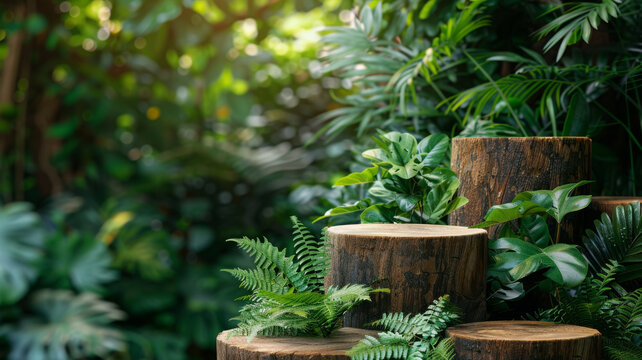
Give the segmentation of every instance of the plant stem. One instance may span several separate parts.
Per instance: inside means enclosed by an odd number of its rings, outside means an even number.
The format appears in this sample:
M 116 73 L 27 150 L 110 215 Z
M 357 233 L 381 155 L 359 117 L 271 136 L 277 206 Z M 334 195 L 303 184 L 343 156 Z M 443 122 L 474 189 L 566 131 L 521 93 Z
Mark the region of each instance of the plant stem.
M 463 48 L 462 51 L 476 66 L 488 80 L 493 85 L 504 101 L 511 115 L 519 127 L 524 137 L 528 135 L 521 121 L 510 104 L 504 93 L 503 93 L 499 87 L 492 78 L 470 54 Z
M 557 224 L 556 235 L 555 244 L 558 244 L 559 242 L 560 233 L 561 229 L 561 223 L 558 222 Z

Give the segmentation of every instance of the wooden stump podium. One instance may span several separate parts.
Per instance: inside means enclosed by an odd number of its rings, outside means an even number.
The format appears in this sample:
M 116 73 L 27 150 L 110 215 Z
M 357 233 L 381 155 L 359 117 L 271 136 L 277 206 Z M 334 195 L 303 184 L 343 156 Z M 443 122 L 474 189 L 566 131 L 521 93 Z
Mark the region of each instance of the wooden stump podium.
M 601 352 L 601 335 L 597 330 L 578 326 L 532 321 L 490 321 L 457 325 L 447 329 L 447 335 L 453 339 L 457 360 L 574 360 L 578 359 L 587 360 L 599 360 Z
M 487 210 L 492 206 L 510 202 L 520 192 L 532 190 L 549 190 L 561 185 L 591 179 L 591 166 L 592 146 L 590 138 L 582 137 L 504 137 L 500 138 L 453 138 L 452 144 L 451 167 L 460 180 L 458 195 L 468 198 L 469 202 L 449 215 L 450 225 L 471 226 L 482 222 Z M 582 213 L 569 214 L 562 228 L 562 240 L 567 242 L 579 237 L 575 242 L 580 242 L 582 229 L 575 229 L 572 224 L 583 225 Z M 590 193 L 590 188 L 585 186 L 577 190 L 575 194 Z M 488 230 L 492 239 L 498 227 L 494 226 Z
M 333 333 L 329 338 L 296 337 L 256 337 L 248 344 L 247 337 L 237 336 L 228 337 L 229 331 L 224 331 L 217 336 L 217 360 L 224 360 L 350 360 L 344 353 L 355 345 L 367 335 L 376 336 L 377 332 L 367 330 L 351 328 L 341 328 Z
M 453 226 L 409 224 L 358 224 L 331 227 L 326 231 L 331 240 L 331 268 L 325 284 L 339 286 L 350 284 L 366 284 L 390 289 L 390 294 L 376 293 L 371 296 L 372 301 L 359 305 L 344 317 L 344 326 L 361 327 L 380 318 L 382 314 L 391 312 L 418 313 L 424 312 L 434 299 L 448 293 L 452 302 L 462 308 L 467 321 L 485 320 L 485 301 L 487 254 L 487 234 L 485 230 Z

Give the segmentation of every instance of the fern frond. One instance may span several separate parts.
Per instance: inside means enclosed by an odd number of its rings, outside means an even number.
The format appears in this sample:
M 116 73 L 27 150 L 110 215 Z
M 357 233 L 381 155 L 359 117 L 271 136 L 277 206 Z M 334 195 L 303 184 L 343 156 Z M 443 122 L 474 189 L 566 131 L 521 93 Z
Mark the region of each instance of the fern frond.
M 449 295 L 445 295 L 433 301 L 433 303 L 428 307 L 427 311 L 422 314 L 423 318 L 423 324 L 420 332 L 423 338 L 433 338 L 437 336 L 450 325 L 458 322 L 460 318 L 460 312 L 458 308 L 449 301 Z
M 397 359 L 403 359 L 407 358 L 411 347 L 408 341 L 403 335 L 386 331 L 385 333 L 379 333 L 377 338 L 368 335 L 356 345 L 345 353 L 353 360 L 374 360 Z
M 238 243 L 236 244 L 254 258 L 255 265 L 260 269 L 266 269 L 271 270 L 278 269 L 289 281 L 293 285 L 297 291 L 305 291 L 308 287 L 307 278 L 299 271 L 298 267 L 293 260 L 293 256 L 287 257 L 284 249 L 280 251 L 266 239 L 262 243 L 259 239 L 255 240 L 245 237 L 241 239 L 230 239 L 226 241 Z
M 604 344 L 604 349 L 609 359 L 616 360 L 637 360 L 642 359 L 642 347 L 638 346 L 630 341 L 613 340 L 606 338 L 602 340 Z
M 262 269 L 260 268 L 247 270 L 238 268 L 233 269 L 223 269 L 222 271 L 230 273 L 235 278 L 241 282 L 240 287 L 251 291 L 258 290 L 263 290 L 281 294 L 285 292 L 288 281 L 281 274 L 277 275 L 273 269 Z
M 619 300 L 615 313 L 616 320 L 619 324 L 624 333 L 622 335 L 629 339 L 633 336 L 642 335 L 642 288 L 640 288 Z
M 455 355 L 454 342 L 451 338 L 447 338 L 440 341 L 434 349 L 429 353 L 428 360 L 450 360 L 454 359 Z
M 398 313 L 387 313 L 383 314 L 381 319 L 374 322 L 373 325 L 380 326 L 389 331 L 396 332 L 406 335 L 414 336 L 421 331 L 421 324 L 423 320 L 423 316 L 421 314 L 413 315 L 409 314 L 403 315 L 405 314 L 400 312 Z
M 326 246 L 323 242 L 316 239 L 303 224 L 295 216 L 291 217 L 293 225 L 293 238 L 295 252 L 298 263 L 299 269 L 306 276 L 309 286 L 314 288 L 319 291 L 323 291 L 324 285 L 324 278 L 327 274 L 329 270 L 329 256 L 326 250 Z

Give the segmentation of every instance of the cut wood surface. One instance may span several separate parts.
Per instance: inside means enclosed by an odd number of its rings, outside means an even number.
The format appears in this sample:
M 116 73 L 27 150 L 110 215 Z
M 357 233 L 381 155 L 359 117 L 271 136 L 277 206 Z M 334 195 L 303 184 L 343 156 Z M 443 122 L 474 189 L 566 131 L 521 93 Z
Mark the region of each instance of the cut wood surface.
M 452 302 L 461 307 L 468 321 L 485 320 L 485 299 L 487 256 L 487 234 L 485 230 L 453 226 L 410 224 L 358 224 L 331 227 L 326 231 L 331 240 L 331 268 L 325 285 L 343 286 L 349 284 L 366 284 L 390 289 L 390 294 L 380 293 L 371 295 L 372 301 L 359 305 L 344 317 L 344 326 L 361 327 L 380 318 L 382 314 L 394 312 L 422 313 L 433 300 L 448 293 Z
M 275 360 L 283 359 L 288 360 L 347 360 L 350 358 L 344 352 L 357 344 L 366 335 L 376 336 L 377 331 L 351 328 L 340 328 L 327 338 L 297 337 L 268 337 L 258 336 L 248 343 L 245 336 L 232 336 L 228 338 L 229 331 L 224 331 L 217 336 L 217 360 L 262 360 L 266 359 Z
M 533 321 L 489 321 L 457 325 L 447 329 L 447 335 L 453 338 L 457 360 L 520 360 L 524 359 L 539 360 L 573 360 L 577 359 L 590 360 L 600 360 L 601 346 L 601 334 L 597 330 L 579 326 Z
M 591 179 L 591 166 L 592 146 L 590 138 L 580 137 L 528 137 L 516 138 L 505 137 L 501 138 L 453 138 L 452 145 L 451 168 L 458 175 L 460 182 L 458 195 L 468 198 L 468 204 L 448 215 L 450 225 L 471 226 L 481 222 L 490 206 L 511 202 L 515 195 L 521 192 L 531 190 L 548 190 L 564 184 Z M 568 216 L 564 222 L 561 237 L 563 241 L 579 242 L 584 222 L 580 212 Z M 575 191 L 575 194 L 590 193 L 590 188 L 585 186 Z M 498 227 L 489 228 L 489 233 L 493 238 Z

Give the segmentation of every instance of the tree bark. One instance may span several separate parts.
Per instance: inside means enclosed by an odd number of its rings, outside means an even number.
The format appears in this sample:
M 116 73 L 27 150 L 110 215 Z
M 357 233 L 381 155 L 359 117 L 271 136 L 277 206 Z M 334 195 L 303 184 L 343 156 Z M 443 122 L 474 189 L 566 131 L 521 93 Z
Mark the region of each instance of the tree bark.
M 462 308 L 466 321 L 484 320 L 487 258 L 487 233 L 483 230 L 452 226 L 409 224 L 359 224 L 330 227 L 327 232 L 331 240 L 331 268 L 326 281 L 326 288 L 331 285 L 340 287 L 349 284 L 366 284 L 390 289 L 390 293 L 376 293 L 371 296 L 372 301 L 359 305 L 344 317 L 344 326 L 361 327 L 380 318 L 383 313 L 399 312 L 410 313 L 424 312 L 434 299 L 448 293 L 452 302 Z
M 450 225 L 470 226 L 480 223 L 491 206 L 511 202 L 515 195 L 523 191 L 551 189 L 561 185 L 591 179 L 591 164 L 592 146 L 590 138 L 580 137 L 532 137 L 514 138 L 453 138 L 452 145 L 451 167 L 457 174 L 460 180 L 459 195 L 468 198 L 470 203 L 448 215 Z M 574 213 L 565 218 L 560 236 L 561 241 L 580 243 L 583 222 L 581 213 Z M 585 186 L 576 190 L 575 194 L 590 194 L 590 186 Z M 499 226 L 489 228 L 490 237 L 494 238 Z M 555 228 L 550 232 L 555 237 Z
M 266 359 L 273 360 L 350 360 L 344 352 L 357 344 L 366 335 L 376 336 L 376 331 L 351 328 L 340 328 L 327 338 L 297 337 L 265 337 L 261 336 L 254 338 L 251 342 L 247 343 L 247 337 L 241 336 L 234 336 L 228 337 L 229 331 L 224 331 L 217 336 L 217 360 L 262 360 Z
M 577 359 L 590 360 L 599 360 L 601 356 L 601 334 L 596 330 L 579 326 L 532 321 L 491 321 L 463 324 L 447 329 L 447 335 L 453 339 L 457 360 L 573 360 Z

